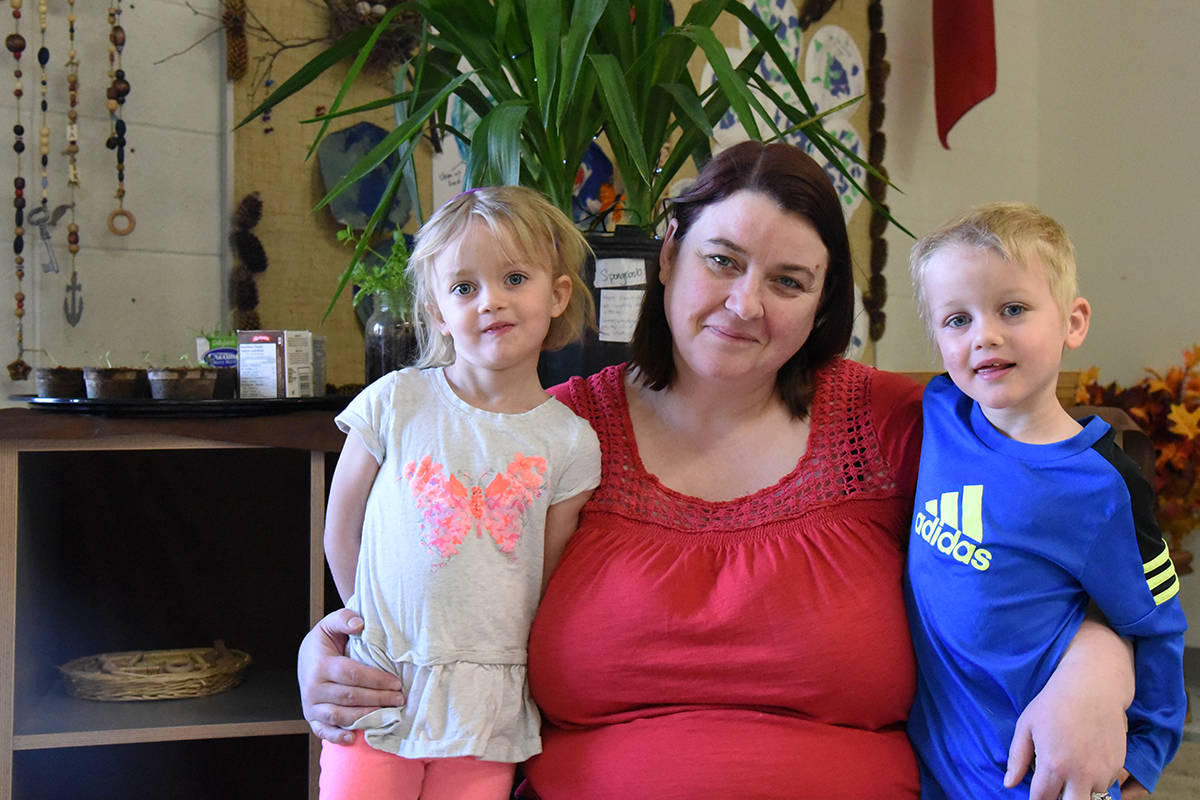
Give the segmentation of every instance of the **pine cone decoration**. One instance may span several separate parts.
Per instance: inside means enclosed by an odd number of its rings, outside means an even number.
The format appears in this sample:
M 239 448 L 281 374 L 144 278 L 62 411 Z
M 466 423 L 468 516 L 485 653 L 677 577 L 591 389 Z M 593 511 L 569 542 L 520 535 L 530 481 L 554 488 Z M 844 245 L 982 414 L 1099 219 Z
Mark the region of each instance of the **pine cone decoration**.
M 233 36 L 227 34 L 227 79 L 231 81 L 237 81 L 245 76 L 248 65 L 248 46 L 244 36 Z
M 254 278 L 243 266 L 237 266 L 231 276 L 231 303 L 236 309 L 247 311 L 255 309 L 259 301 L 258 289 Z
M 235 229 L 241 231 L 247 231 L 256 226 L 261 219 L 263 210 L 263 204 L 258 192 L 252 192 L 244 197 L 236 210 L 233 221 Z
M 245 36 L 246 6 L 245 0 L 226 0 L 221 19 L 226 33 L 227 63 L 227 78 L 232 81 L 238 80 L 245 75 L 248 62 L 248 48 Z
M 260 241 L 252 232 L 241 230 L 235 230 L 232 235 L 232 245 L 239 259 L 249 271 L 256 274 L 265 271 L 268 265 L 268 258 Z
M 246 311 L 238 309 L 234 313 L 234 323 L 237 330 L 258 330 L 262 329 L 261 319 L 257 311 L 253 310 Z

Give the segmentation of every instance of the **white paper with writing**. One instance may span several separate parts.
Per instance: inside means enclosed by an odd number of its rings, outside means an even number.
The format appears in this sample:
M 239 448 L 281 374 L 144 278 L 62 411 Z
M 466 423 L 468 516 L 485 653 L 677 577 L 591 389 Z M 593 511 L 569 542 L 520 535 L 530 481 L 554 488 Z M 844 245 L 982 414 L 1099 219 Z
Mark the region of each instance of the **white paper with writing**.
M 600 293 L 600 304 L 598 326 L 598 341 L 620 342 L 628 343 L 632 338 L 644 291 L 639 289 L 603 289 Z
M 645 262 L 643 258 L 605 258 L 597 260 L 593 285 L 599 289 L 614 288 L 641 285 L 646 283 L 646 275 Z

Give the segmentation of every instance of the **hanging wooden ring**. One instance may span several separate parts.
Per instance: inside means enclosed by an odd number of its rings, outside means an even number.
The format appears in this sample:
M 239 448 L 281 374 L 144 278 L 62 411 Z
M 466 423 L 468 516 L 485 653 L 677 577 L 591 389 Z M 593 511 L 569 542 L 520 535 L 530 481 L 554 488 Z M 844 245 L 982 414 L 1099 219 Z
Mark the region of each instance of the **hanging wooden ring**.
M 111 212 L 107 221 L 107 226 L 111 233 L 118 236 L 124 236 L 132 233 L 136 225 L 136 220 L 133 213 L 123 208 L 118 208 Z M 117 223 L 117 219 L 124 219 L 124 227 L 119 227 Z

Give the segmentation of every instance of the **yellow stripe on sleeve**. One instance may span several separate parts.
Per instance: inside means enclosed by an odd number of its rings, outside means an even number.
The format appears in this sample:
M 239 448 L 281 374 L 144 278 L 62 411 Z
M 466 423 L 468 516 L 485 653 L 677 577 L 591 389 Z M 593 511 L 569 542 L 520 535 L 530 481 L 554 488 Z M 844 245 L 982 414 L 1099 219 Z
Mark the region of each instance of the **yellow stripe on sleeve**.
M 1144 563 L 1144 573 L 1149 573 L 1170 559 L 1169 549 L 1164 540 L 1162 552 L 1149 561 Z
M 1155 595 L 1154 597 L 1156 605 L 1160 605 L 1174 597 L 1179 591 L 1180 586 L 1178 581 L 1174 581 L 1176 582 L 1172 585 L 1160 595 Z

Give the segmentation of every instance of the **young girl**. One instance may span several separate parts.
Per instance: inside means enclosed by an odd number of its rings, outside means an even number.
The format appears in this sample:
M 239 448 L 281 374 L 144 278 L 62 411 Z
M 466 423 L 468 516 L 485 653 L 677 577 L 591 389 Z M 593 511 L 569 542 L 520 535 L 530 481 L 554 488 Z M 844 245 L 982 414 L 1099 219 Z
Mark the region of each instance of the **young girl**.
M 392 371 L 365 389 L 335 420 L 348 435 L 332 480 L 325 527 L 325 552 L 342 600 L 365 620 L 363 632 L 349 643 L 348 655 L 396 674 L 405 684 L 406 704 L 366 714 L 352 726 L 360 731 L 351 745 L 322 744 L 320 787 L 322 800 L 389 798 L 505 798 L 510 794 L 515 765 L 540 751 L 539 716 L 526 684 L 526 641 L 542 586 L 576 525 L 579 510 L 600 480 L 599 445 L 591 427 L 542 389 L 535 371 L 540 351 L 571 343 L 594 317 L 591 298 L 578 273 L 587 253 L 587 243 L 568 218 L 533 190 L 508 186 L 465 191 L 441 208 L 420 230 L 409 265 L 424 368 Z

